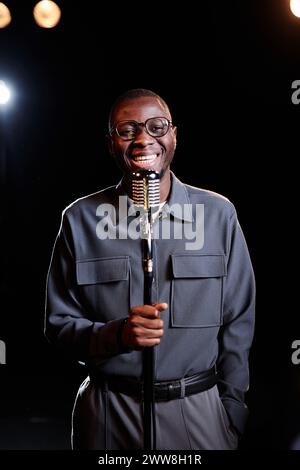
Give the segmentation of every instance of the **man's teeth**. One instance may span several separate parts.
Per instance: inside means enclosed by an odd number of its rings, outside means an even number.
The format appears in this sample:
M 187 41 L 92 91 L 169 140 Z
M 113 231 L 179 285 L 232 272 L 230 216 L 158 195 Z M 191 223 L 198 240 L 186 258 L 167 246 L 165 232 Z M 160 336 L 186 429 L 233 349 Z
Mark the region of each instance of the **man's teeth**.
M 148 162 L 153 161 L 156 157 L 157 155 L 155 154 L 153 155 L 145 155 L 137 156 L 133 157 L 133 160 L 137 162 L 141 162 L 144 161 Z

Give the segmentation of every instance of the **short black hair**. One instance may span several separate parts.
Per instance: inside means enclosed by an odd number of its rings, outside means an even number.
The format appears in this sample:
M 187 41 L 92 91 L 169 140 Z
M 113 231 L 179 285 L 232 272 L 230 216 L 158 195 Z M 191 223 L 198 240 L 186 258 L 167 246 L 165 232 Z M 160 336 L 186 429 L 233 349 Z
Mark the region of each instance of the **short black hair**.
M 110 128 L 110 126 L 111 120 L 114 113 L 121 103 L 125 101 L 143 97 L 152 97 L 158 99 L 161 103 L 166 109 L 170 114 L 170 112 L 169 108 L 167 104 L 159 95 L 152 91 L 148 89 L 138 88 L 134 89 L 132 89 L 128 90 L 119 96 L 115 101 L 112 106 L 110 110 L 108 124 Z

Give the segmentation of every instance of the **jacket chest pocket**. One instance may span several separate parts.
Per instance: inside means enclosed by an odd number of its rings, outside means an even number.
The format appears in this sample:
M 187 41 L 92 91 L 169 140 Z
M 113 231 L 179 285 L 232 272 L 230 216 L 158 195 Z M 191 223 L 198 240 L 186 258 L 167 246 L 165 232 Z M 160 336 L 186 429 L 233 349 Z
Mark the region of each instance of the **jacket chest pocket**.
M 222 310 L 223 282 L 226 271 L 225 259 L 224 255 L 172 255 L 172 270 L 173 274 L 171 290 L 171 319 L 173 327 L 190 328 L 220 326 L 222 322 Z
M 77 284 L 81 287 L 82 294 L 84 298 L 84 302 L 91 310 L 92 315 L 95 320 L 104 322 L 122 317 L 127 316 L 130 306 L 130 264 L 128 256 L 120 256 L 116 257 L 102 258 L 78 261 L 76 267 Z

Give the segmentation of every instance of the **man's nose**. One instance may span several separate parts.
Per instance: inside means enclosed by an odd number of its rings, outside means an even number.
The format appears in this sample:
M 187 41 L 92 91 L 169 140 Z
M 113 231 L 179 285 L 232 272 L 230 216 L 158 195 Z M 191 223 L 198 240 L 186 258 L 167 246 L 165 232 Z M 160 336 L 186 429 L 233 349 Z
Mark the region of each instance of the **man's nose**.
M 153 144 L 155 142 L 155 138 L 154 138 L 148 134 L 145 128 L 146 127 L 140 126 L 134 139 L 133 138 L 133 143 L 134 145 L 145 146 Z

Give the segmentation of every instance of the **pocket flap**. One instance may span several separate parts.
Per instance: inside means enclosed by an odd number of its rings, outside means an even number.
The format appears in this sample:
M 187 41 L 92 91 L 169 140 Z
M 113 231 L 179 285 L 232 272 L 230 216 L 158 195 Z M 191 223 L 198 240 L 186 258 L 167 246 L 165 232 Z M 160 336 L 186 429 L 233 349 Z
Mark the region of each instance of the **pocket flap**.
M 78 261 L 76 267 L 77 281 L 79 285 L 102 283 L 108 282 L 125 280 L 128 278 L 129 266 L 129 256 L 119 256 L 121 257 L 103 258 L 95 259 Z
M 172 255 L 172 260 L 173 276 L 176 278 L 203 278 L 218 277 L 225 276 L 226 274 L 225 258 L 223 254 L 217 255 L 194 255 Z

